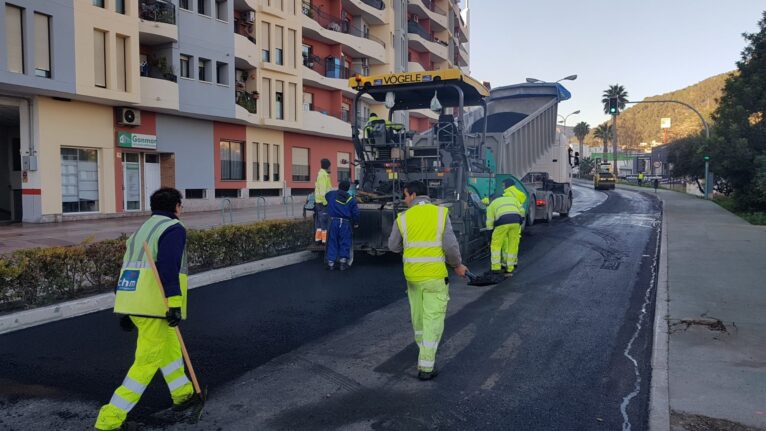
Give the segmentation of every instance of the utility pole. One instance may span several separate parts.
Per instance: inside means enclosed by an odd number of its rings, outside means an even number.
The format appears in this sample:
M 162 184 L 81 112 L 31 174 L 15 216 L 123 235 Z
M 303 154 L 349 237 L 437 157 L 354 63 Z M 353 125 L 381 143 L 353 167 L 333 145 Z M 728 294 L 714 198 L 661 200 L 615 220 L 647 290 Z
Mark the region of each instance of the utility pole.
M 613 114 L 613 119 L 614 134 L 613 143 L 613 155 L 614 159 L 613 163 L 613 167 L 615 178 L 619 177 L 618 176 L 618 158 L 617 160 L 618 152 L 618 141 L 617 118 L 617 114 Z
M 704 199 L 708 200 L 707 199 L 709 198 L 708 193 L 710 188 L 709 187 L 709 163 L 710 157 L 706 155 L 705 157 L 704 155 L 705 167 L 705 180 Z

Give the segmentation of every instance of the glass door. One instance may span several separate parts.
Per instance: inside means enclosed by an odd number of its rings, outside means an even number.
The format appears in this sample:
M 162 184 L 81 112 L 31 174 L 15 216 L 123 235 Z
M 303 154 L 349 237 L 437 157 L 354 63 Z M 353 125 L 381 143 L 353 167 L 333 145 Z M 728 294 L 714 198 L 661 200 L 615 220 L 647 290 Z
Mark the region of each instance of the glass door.
M 124 191 L 124 207 L 126 211 L 139 211 L 141 208 L 141 184 L 140 153 L 129 153 L 123 152 L 123 165 L 124 181 L 123 185 Z

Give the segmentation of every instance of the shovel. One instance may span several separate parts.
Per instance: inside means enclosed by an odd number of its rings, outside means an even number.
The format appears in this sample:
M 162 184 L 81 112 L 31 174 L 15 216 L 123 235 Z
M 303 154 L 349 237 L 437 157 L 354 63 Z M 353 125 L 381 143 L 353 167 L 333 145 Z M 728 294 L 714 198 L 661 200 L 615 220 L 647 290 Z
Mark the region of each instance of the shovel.
M 505 279 L 502 275 L 484 274 L 479 276 L 469 271 L 465 273 L 469 280 L 468 285 L 473 286 L 487 286 L 497 284 Z

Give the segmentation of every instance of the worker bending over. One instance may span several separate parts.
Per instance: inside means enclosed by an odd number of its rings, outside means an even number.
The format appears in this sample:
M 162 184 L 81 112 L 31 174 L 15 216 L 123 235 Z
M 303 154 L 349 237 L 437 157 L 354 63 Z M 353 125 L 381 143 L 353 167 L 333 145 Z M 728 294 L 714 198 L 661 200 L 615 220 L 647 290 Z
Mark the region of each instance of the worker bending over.
M 399 214 L 393 226 L 388 242 L 389 250 L 393 252 L 403 252 L 403 266 L 411 312 L 412 323 L 416 342 L 419 347 L 419 355 L 417 364 L 419 380 L 430 380 L 438 374 L 435 364 L 436 353 L 444 328 L 444 324 L 449 296 L 449 283 L 446 263 L 453 267 L 456 274 L 462 277 L 469 270 L 462 264 L 458 241 L 453 232 L 447 208 L 437 206 L 431 203 L 424 183 L 416 181 L 405 184 L 404 193 L 404 201 L 409 206 L 408 210 Z
M 350 253 L 352 245 L 352 227 L 358 227 L 359 219 L 360 215 L 355 198 L 349 194 L 350 182 L 345 180 L 340 182 L 338 190 L 327 193 L 325 198 L 327 202 L 327 215 L 329 219 L 329 226 L 326 253 L 328 268 L 331 270 L 335 269 L 335 263 L 339 262 L 339 268 L 342 272 L 347 269 L 350 257 Z
M 516 187 L 512 179 L 504 179 L 503 184 L 505 189 L 503 195 L 493 200 L 487 209 L 486 228 L 493 231 L 490 245 L 491 257 L 491 273 L 500 274 L 504 272 L 506 276 L 510 276 L 518 262 L 517 256 L 521 233 L 521 224 L 524 219 L 525 213 L 523 204 L 526 199 L 526 195 Z

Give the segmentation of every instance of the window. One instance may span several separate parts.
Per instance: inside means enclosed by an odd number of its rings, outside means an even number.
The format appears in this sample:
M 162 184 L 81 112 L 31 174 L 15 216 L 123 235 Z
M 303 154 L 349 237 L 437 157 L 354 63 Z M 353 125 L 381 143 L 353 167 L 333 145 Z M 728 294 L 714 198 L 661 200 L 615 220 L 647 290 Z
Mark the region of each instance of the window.
M 228 9 L 228 5 L 227 0 L 216 0 L 216 18 L 219 20 L 224 21 L 228 21 L 228 15 L 227 13 Z
M 311 45 L 302 44 L 302 52 L 303 62 L 304 66 L 308 67 L 312 67 L 313 59 L 312 61 L 313 53 L 313 49 Z
M 190 69 L 191 57 L 187 55 L 181 54 L 180 57 L 180 71 L 181 77 L 186 78 L 192 78 L 190 73 Z
M 306 182 L 310 181 L 309 149 L 303 148 L 293 147 L 291 152 L 292 154 L 292 180 L 297 181 Z
M 307 111 L 311 111 L 313 107 L 313 94 L 311 93 L 304 92 L 303 95 L 303 110 L 307 112 Z
M 63 213 L 82 212 L 91 212 L 99 210 L 98 187 L 98 161 L 97 150 L 89 149 L 61 148 L 62 209 Z
M 288 42 L 287 46 L 289 63 L 288 66 L 292 68 L 297 68 L 297 62 L 296 53 L 297 49 L 296 42 L 296 31 L 291 29 L 288 32 Z
M 206 197 L 206 189 L 185 189 L 185 199 L 205 199 Z
M 259 143 L 253 143 L 252 150 L 253 157 L 252 168 L 252 181 L 259 181 L 260 177 L 260 147 Z
M 275 96 L 275 118 L 279 120 L 283 120 L 284 118 L 284 85 L 283 81 L 276 81 Z
M 221 180 L 244 180 L 244 152 L 243 143 L 239 142 L 221 141 L 220 146 Z
M 209 12 L 206 7 L 208 0 L 198 0 L 197 7 L 197 12 L 200 14 L 209 16 Z
M 346 180 L 350 181 L 351 176 L 350 163 L 350 153 L 338 152 L 337 155 L 337 177 L 339 182 Z
M 270 24 L 263 21 L 262 26 L 262 41 L 263 45 L 262 54 L 262 62 L 270 62 Z
M 116 57 L 117 65 L 116 63 L 117 81 L 117 89 L 123 91 L 127 91 L 127 70 L 126 66 L 127 62 L 127 54 L 126 47 L 129 46 L 126 37 L 118 35 L 116 39 Z
M 280 65 L 284 65 L 283 51 L 284 45 L 284 27 L 280 26 L 275 26 L 275 64 Z
M 263 78 L 262 85 L 262 90 L 264 99 L 263 102 L 264 114 L 265 118 L 271 118 L 272 101 L 271 90 L 271 80 L 267 78 Z
M 50 57 L 50 16 L 38 13 L 34 13 L 35 23 L 35 76 L 50 78 L 51 76 Z
M 239 198 L 240 196 L 240 189 L 215 189 L 215 198 Z
M 133 211 L 141 209 L 141 177 L 140 154 L 124 152 L 122 154 L 123 180 L 123 189 L 124 207 L 126 211 Z
M 346 103 L 342 103 L 341 110 L 341 120 L 346 122 L 350 122 L 350 105 Z
M 190 10 L 190 4 L 189 0 L 179 0 L 179 6 L 181 9 Z
M 216 62 L 216 82 L 221 85 L 229 85 L 228 63 L 220 62 Z
M 125 14 L 125 0 L 116 0 L 115 5 L 115 9 L 117 13 L 121 14 Z
M 17 7 L 6 4 L 5 11 L 5 30 L 7 53 L 7 59 L 8 71 L 16 73 L 24 73 L 24 57 L 23 32 L 22 9 Z
M 211 80 L 210 71 L 210 60 L 206 59 L 200 58 L 198 63 L 198 80 L 208 82 Z
M 102 8 L 104 8 L 104 0 L 92 0 L 92 4 L 95 6 Z
M 275 144 L 273 147 L 273 157 L 274 163 L 273 161 L 272 177 L 273 181 L 280 181 L 280 146 Z
M 106 88 L 107 84 L 106 75 L 106 32 L 99 30 L 94 30 L 94 68 L 95 86 L 103 88 Z
M 263 144 L 264 152 L 264 166 L 263 181 L 268 182 L 266 181 L 270 181 L 270 145 L 266 143 Z
M 293 83 L 289 83 L 288 101 L 287 106 L 289 107 L 288 116 L 289 121 L 293 121 L 293 122 L 297 121 L 297 113 L 299 109 L 297 102 L 297 84 Z

